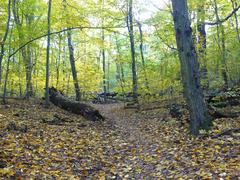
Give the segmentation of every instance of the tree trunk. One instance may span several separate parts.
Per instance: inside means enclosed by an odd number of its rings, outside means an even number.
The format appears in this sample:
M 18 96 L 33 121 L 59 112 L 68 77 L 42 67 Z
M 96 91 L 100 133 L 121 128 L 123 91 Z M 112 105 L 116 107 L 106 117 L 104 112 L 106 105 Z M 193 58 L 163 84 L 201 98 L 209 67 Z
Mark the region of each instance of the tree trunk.
M 105 51 L 105 47 L 103 47 L 102 52 L 102 61 L 103 75 L 103 86 L 104 96 L 104 100 L 105 104 L 107 102 L 107 98 L 106 95 L 107 91 L 106 76 L 106 60 Z M 103 31 L 102 29 L 102 40 L 104 44 L 105 38 L 104 29 Z
M 107 92 L 110 92 L 110 67 L 111 69 L 110 64 L 110 60 L 111 59 L 107 58 Z
M 19 92 L 20 97 L 24 96 L 23 95 L 22 88 L 22 84 L 21 69 L 20 55 L 21 56 L 19 53 L 18 64 L 18 66 L 17 70 L 18 74 L 18 78 Z
M 99 112 L 99 111 L 90 106 L 86 104 L 81 103 L 77 101 L 74 101 L 70 100 L 67 98 L 60 92 L 56 89 L 52 87 L 52 88 L 49 89 L 50 99 L 51 102 L 57 106 L 70 112 L 81 115 L 87 119 L 93 121 L 104 120 L 104 118 Z
M 206 81 L 204 86 L 206 90 L 209 88 L 208 72 L 207 67 L 206 51 L 207 41 L 206 36 L 207 36 L 206 32 L 205 23 L 205 2 L 199 2 L 198 8 L 197 11 L 197 21 L 198 39 L 197 47 L 198 53 L 198 57 L 201 64 L 202 64 L 201 69 L 201 79 L 205 79 Z
M 149 85 L 146 71 L 145 64 L 145 60 L 143 50 L 143 39 L 142 26 L 140 22 L 137 22 L 139 30 L 140 36 L 140 49 L 142 64 L 144 74 L 145 84 L 146 89 L 149 91 Z
M 2 41 L 1 44 L 0 60 L 0 85 L 2 81 L 2 63 L 4 55 L 4 50 L 5 42 L 6 42 L 9 30 L 10 23 L 11 17 L 11 0 L 9 0 L 8 3 L 8 18 L 7 20 L 5 33 Z
M 239 28 L 238 19 L 237 12 L 234 12 L 234 16 L 236 25 L 236 28 L 237 38 L 240 43 L 240 35 Z M 237 6 L 237 2 L 235 0 L 231 0 L 232 6 L 233 11 Z
M 61 47 L 62 40 L 62 36 L 60 34 L 59 36 L 58 51 L 58 56 L 56 64 L 57 64 L 56 67 L 56 88 L 58 88 L 59 82 L 60 69 L 61 57 L 61 49 L 62 45 Z
M 227 72 L 226 55 L 225 38 L 224 27 L 222 23 L 218 24 L 217 25 L 217 31 L 218 43 L 218 47 L 220 51 L 221 55 L 221 65 L 220 67 L 221 71 L 220 71 L 222 75 L 224 82 L 224 86 L 227 88 L 229 85 Z M 218 1 L 214 0 L 214 8 L 216 19 L 216 21 L 220 22 L 220 18 L 218 13 L 218 9 L 217 2 Z
M 48 5 L 48 29 L 47 44 L 46 61 L 46 75 L 45 92 L 45 106 L 48 107 L 49 107 L 50 104 L 49 99 L 49 64 L 50 48 L 50 42 L 51 38 L 50 40 L 51 26 L 51 10 L 52 0 L 49 0 Z
M 72 75 L 74 83 L 75 90 L 76 96 L 76 101 L 80 101 L 81 97 L 80 89 L 78 81 L 76 68 L 74 54 L 74 49 L 72 43 L 72 37 L 71 32 L 69 29 L 67 32 L 68 42 L 69 54 L 69 58 L 71 67 Z
M 133 6 L 133 1 L 131 0 L 129 0 L 128 7 L 127 23 L 129 36 L 130 38 L 131 53 L 132 63 L 132 86 L 133 98 L 136 103 L 138 103 L 137 91 L 138 89 L 137 72 L 136 68 L 135 51 L 134 33 L 133 30 L 133 10 L 132 12 Z
M 32 70 L 31 55 L 30 55 L 28 50 L 26 49 L 29 48 L 29 44 L 27 47 L 22 48 L 22 55 L 25 66 L 26 74 L 26 99 L 30 99 L 29 98 L 32 94 L 32 74 L 31 76 Z M 23 39 L 23 40 L 25 39 L 25 35 L 24 35 L 22 27 L 22 23 L 19 17 L 17 4 L 21 2 L 16 1 L 18 0 L 13 0 L 12 9 L 14 20 L 17 28 L 19 39 L 19 40 Z M 30 23 L 30 22 L 31 21 L 27 22 Z
M 10 66 L 10 58 L 8 58 L 7 61 L 6 73 L 4 82 L 3 95 L 3 103 L 6 104 L 7 102 L 6 103 L 7 92 L 7 88 L 8 78 Z M 11 54 L 11 44 L 12 34 L 13 26 L 11 29 L 9 40 L 9 54 Z
M 122 93 L 125 94 L 124 87 L 124 74 L 122 62 L 118 62 L 120 59 L 121 54 L 119 45 L 117 35 L 115 32 L 115 37 L 117 52 L 117 58 L 115 64 L 116 62 L 116 67 L 117 73 L 116 78 L 119 83 L 121 87 Z
M 104 43 L 105 45 L 105 33 L 103 27 L 102 30 L 102 40 L 103 44 L 102 53 L 102 60 L 103 76 L 103 83 L 104 99 L 104 103 L 108 102 L 107 101 L 107 95 L 106 97 L 107 90 L 106 75 L 106 59 L 105 48 Z M 102 0 L 102 5 L 101 9 L 102 7 L 101 11 L 102 17 L 103 15 L 104 5 L 105 4 L 104 0 Z M 102 18 L 102 27 L 104 22 L 104 17 L 103 17 Z
M 204 100 L 203 93 L 200 84 L 199 62 L 198 64 L 194 43 L 192 36 L 192 30 L 190 26 L 190 22 L 188 14 L 188 8 L 186 0 L 172 0 L 173 15 L 175 32 L 176 36 L 177 46 L 181 65 L 182 83 L 183 81 L 184 95 L 189 109 L 190 117 L 190 132 L 195 135 L 197 135 L 200 129 L 208 129 L 211 124 L 210 118 L 207 112 L 207 108 Z

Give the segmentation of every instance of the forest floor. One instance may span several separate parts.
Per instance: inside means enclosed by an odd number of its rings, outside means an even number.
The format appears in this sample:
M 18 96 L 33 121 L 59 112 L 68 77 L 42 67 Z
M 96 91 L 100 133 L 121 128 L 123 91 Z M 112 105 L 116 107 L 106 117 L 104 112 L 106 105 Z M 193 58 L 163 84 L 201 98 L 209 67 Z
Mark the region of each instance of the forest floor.
M 44 108 L 41 103 L 32 101 L 28 102 L 19 100 L 20 101 L 12 101 L 7 105 L 1 105 L 0 110 L 0 179 L 119 179 L 233 179 L 238 179 L 240 176 L 240 133 L 235 133 L 214 138 L 213 135 L 218 134 L 225 129 L 240 127 L 240 118 L 230 119 L 219 119 L 215 120 L 213 129 L 208 133 L 204 133 L 198 137 L 189 136 L 187 124 L 183 125 L 175 119 L 171 118 L 166 108 L 162 108 L 154 110 L 145 111 L 125 110 L 121 104 L 95 105 L 106 118 L 105 122 L 92 122 L 84 120 L 81 116 L 72 114 L 52 105 L 49 109 Z

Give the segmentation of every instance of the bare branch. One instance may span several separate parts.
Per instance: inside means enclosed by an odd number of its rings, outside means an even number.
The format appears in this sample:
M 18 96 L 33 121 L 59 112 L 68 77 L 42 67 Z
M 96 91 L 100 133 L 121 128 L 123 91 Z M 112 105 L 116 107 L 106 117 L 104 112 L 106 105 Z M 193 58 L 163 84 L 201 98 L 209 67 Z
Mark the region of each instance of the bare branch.
M 15 55 L 18 51 L 22 49 L 29 44 L 37 40 L 47 36 L 49 35 L 53 35 L 68 31 L 68 30 L 72 30 L 81 29 L 79 30 L 88 29 L 104 29 L 114 32 L 116 31 L 110 30 L 108 29 L 114 29 L 127 28 L 125 27 L 88 27 L 76 26 L 78 27 L 73 27 L 64 29 L 57 31 L 45 34 L 42 35 L 34 38 L 23 44 L 11 54 L 10 54 L 8 58 L 10 58 Z

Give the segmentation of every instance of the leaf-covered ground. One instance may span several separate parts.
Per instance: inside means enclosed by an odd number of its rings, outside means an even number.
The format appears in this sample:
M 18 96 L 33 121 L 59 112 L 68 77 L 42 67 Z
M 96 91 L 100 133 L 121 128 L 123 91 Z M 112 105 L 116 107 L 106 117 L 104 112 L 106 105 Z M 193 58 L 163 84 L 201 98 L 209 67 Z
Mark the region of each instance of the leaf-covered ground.
M 168 110 L 164 108 L 150 111 L 136 112 L 133 110 L 124 110 L 122 104 L 99 105 L 97 106 L 107 119 L 103 122 L 90 122 L 86 121 L 80 116 L 71 114 L 58 108 L 53 106 L 49 109 L 45 109 L 37 102 L 14 101 L 8 106 L 1 105 L 0 111 L 0 179 L 118 179 L 224 179 L 238 179 L 240 175 L 240 134 L 237 133 L 216 138 L 211 138 L 212 135 L 220 133 L 223 129 L 240 127 L 240 118 L 236 119 L 221 119 L 215 120 L 213 130 L 208 134 L 201 135 L 197 138 L 189 135 L 187 129 L 187 125 L 182 126 L 168 115 Z M 53 124 L 49 123 L 57 117 L 62 119 L 61 123 Z M 15 123 L 16 127 L 15 129 L 10 126 Z

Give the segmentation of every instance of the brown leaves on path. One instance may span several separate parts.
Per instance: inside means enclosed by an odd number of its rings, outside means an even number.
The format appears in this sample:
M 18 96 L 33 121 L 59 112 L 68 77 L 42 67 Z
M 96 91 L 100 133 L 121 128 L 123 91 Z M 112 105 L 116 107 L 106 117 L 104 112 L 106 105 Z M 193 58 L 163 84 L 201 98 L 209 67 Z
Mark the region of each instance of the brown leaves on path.
M 188 134 L 187 127 L 181 127 L 179 122 L 167 115 L 168 110 L 164 109 L 142 112 L 134 112 L 134 110 L 124 110 L 121 104 L 102 105 L 97 107 L 108 119 L 104 122 L 90 122 L 86 121 L 80 116 L 71 114 L 53 106 L 49 109 L 45 109 L 38 103 L 28 103 L 24 101 L 16 102 L 11 103 L 9 107 L 0 107 L 0 114 L 0 179 L 83 179 L 210 179 L 214 178 L 231 179 L 236 179 L 240 176 L 239 171 L 240 133 L 235 133 L 217 138 L 211 138 L 212 135 L 220 133 L 223 129 L 240 127 L 240 119 L 219 119 L 214 122 L 214 127 L 209 135 L 202 131 L 203 136 L 193 137 Z M 59 125 L 53 125 L 45 122 L 53 119 L 56 114 L 65 121 Z M 13 122 L 17 128 L 8 129 L 9 122 Z M 23 125 L 27 125 L 27 131 L 19 131 Z

